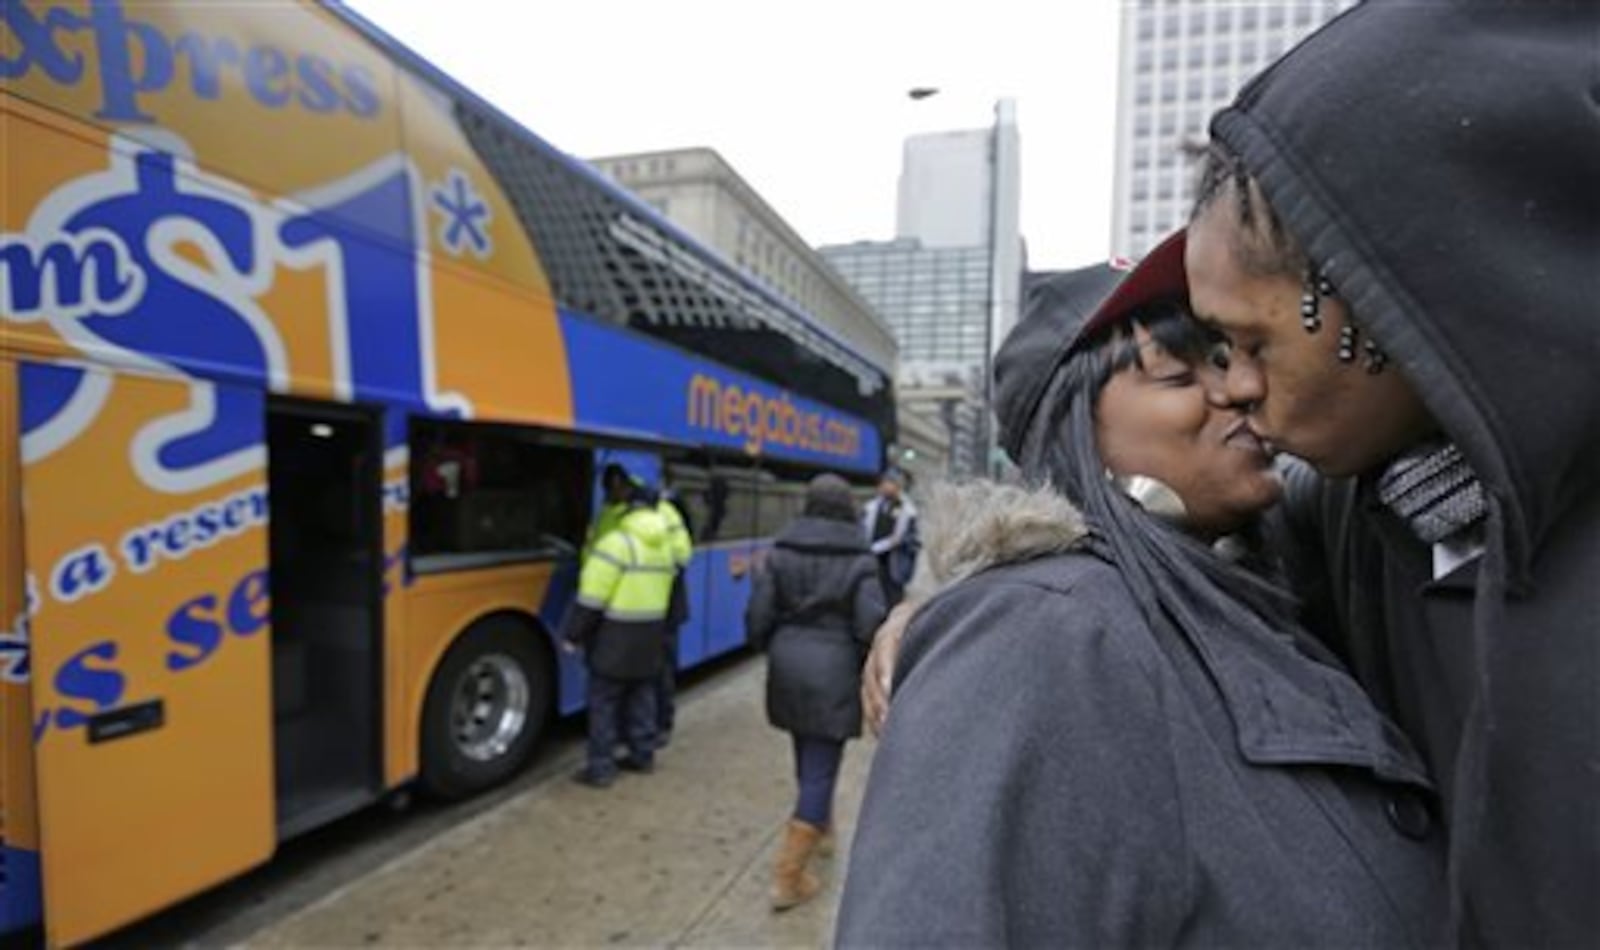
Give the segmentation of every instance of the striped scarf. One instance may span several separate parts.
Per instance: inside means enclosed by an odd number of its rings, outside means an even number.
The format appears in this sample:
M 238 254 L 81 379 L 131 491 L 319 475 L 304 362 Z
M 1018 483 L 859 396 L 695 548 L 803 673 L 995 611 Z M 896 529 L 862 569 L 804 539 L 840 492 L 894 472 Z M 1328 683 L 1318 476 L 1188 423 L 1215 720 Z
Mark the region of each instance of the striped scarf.
M 1396 459 L 1378 479 L 1377 494 L 1385 506 L 1406 522 L 1417 537 L 1427 543 L 1437 543 L 1482 520 L 1486 514 L 1486 505 L 1481 483 L 1462 454 L 1452 443 L 1434 442 L 1420 447 Z

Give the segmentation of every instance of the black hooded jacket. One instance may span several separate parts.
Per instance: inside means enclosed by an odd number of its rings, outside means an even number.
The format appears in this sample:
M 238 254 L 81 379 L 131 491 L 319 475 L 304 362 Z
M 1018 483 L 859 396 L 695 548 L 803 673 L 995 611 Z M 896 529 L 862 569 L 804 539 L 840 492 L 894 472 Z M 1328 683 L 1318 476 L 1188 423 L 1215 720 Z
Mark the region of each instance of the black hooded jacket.
M 1300 527 L 1314 532 L 1302 551 L 1342 625 L 1347 655 L 1376 695 L 1421 743 L 1440 785 L 1451 829 L 1454 920 L 1461 941 L 1506 946 L 1588 946 L 1600 932 L 1600 2 L 1488 0 L 1368 0 L 1312 36 L 1251 83 L 1213 123 L 1212 134 L 1240 155 L 1289 231 L 1325 271 L 1361 325 L 1389 354 L 1482 480 L 1490 506 L 1483 557 L 1436 581 L 1429 550 L 1373 502 L 1369 484 L 1295 479 L 1290 496 Z
M 798 735 L 843 740 L 861 734 L 860 672 L 866 649 L 886 613 L 875 561 L 868 551 L 859 526 L 853 521 L 803 516 L 792 520 L 779 534 L 754 582 L 746 613 L 746 633 L 753 647 L 768 650 L 767 712 L 771 725 Z

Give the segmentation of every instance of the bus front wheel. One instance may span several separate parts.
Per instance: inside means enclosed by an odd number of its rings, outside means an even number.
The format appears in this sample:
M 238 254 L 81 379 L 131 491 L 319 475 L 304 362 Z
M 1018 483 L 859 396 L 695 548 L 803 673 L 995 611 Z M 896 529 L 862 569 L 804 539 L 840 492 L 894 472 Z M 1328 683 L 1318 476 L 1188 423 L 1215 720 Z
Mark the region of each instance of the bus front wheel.
M 441 798 L 458 799 L 473 795 L 508 779 L 526 762 L 547 725 L 553 700 L 550 666 L 542 651 L 538 632 L 513 616 L 497 616 L 476 622 L 450 647 L 431 680 L 424 706 L 421 743 L 421 784 L 426 791 Z

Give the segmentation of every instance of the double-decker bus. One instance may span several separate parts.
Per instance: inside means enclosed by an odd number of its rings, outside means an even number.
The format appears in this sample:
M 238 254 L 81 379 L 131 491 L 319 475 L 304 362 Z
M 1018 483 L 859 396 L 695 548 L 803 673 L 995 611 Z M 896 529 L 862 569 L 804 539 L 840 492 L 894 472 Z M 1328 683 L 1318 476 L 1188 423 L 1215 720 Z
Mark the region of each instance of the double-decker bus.
M 611 460 L 672 486 L 686 507 L 699 550 L 688 574 L 692 616 L 679 638 L 681 667 L 739 648 L 749 569 L 766 536 L 797 509 L 801 482 L 819 469 L 870 480 L 894 423 L 887 374 L 806 316 L 342 7 L 287 0 L 251 3 L 7 0 L 0 9 L 0 934 L 39 927 L 54 946 L 91 940 L 270 859 L 279 843 L 414 782 L 445 795 L 467 795 L 505 778 L 526 759 L 548 721 L 584 705 L 581 663 L 552 648 L 552 630 L 572 595 L 576 552 L 596 502 L 596 473 Z

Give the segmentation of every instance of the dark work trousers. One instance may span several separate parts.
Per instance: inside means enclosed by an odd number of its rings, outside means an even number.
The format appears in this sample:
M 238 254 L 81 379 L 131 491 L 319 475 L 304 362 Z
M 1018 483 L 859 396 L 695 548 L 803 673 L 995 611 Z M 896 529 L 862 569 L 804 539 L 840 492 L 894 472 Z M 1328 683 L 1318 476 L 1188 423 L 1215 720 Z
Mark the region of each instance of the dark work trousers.
M 904 596 L 905 587 L 893 578 L 893 573 L 890 568 L 890 553 L 876 555 L 878 566 L 878 574 L 884 597 L 886 607 L 892 608 L 900 602 Z
M 835 787 L 845 743 L 840 740 L 792 735 L 799 792 L 794 817 L 800 820 L 819 827 L 826 827 L 830 821 Z
M 614 750 L 620 738 L 626 742 L 630 759 L 636 764 L 643 765 L 653 763 L 656 724 L 654 679 L 637 679 L 623 680 L 602 676 L 591 671 L 589 678 L 588 719 L 588 771 L 592 776 L 613 775 L 617 769 Z
M 664 666 L 660 675 L 655 681 L 655 709 L 658 741 L 663 740 L 673 731 L 675 720 L 675 671 L 677 660 L 678 631 L 673 628 L 666 637 Z

